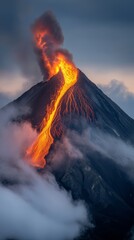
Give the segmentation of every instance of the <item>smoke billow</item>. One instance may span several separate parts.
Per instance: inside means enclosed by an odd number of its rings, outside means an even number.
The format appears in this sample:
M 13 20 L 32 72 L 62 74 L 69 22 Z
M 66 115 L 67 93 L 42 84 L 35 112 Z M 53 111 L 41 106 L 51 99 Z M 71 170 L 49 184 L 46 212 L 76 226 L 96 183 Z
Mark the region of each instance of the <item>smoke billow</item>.
M 72 60 L 72 56 L 68 51 L 68 50 L 61 48 L 62 44 L 63 44 L 64 40 L 63 34 L 60 26 L 57 20 L 51 11 L 48 11 L 38 18 L 32 26 L 32 30 L 34 37 L 35 51 L 38 57 L 38 59 L 42 73 L 45 78 L 49 78 L 53 75 L 50 74 L 50 68 L 52 69 L 54 65 L 58 60 L 57 58 L 58 54 L 60 54 L 64 55 L 67 59 Z M 55 74 L 55 72 L 52 73 Z
M 60 188 L 56 182 L 54 176 L 47 172 L 41 175 L 40 175 L 31 167 L 27 163 L 23 158 L 26 149 L 33 141 L 37 137 L 35 132 L 28 123 L 19 125 L 8 122 L 17 113 L 15 109 L 11 109 L 10 113 L 3 115 L 0 122 L 0 137 L 1 135 L 0 144 L 0 194 L 0 238 L 1 240 L 9 238 L 27 240 L 41 240 L 45 239 L 49 240 L 72 239 L 78 236 L 83 229 L 83 227 L 87 225 L 87 214 L 83 202 L 73 202 L 71 196 L 65 190 Z
M 64 39 L 62 31 L 58 22 L 55 17 L 52 13 L 53 12 L 49 11 L 46 12 L 36 20 L 32 27 L 33 33 L 37 31 L 42 32 L 47 32 L 46 40 L 47 38 L 51 38 L 51 42 L 52 40 L 55 45 L 57 45 L 55 44 L 59 45 L 63 44 Z

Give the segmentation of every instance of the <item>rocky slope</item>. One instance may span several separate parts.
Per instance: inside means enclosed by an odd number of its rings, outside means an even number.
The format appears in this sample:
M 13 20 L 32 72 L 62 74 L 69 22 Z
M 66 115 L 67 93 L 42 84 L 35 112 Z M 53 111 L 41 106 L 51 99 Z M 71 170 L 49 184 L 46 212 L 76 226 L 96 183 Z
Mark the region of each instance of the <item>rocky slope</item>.
M 88 230 L 82 239 L 87 239 L 118 240 L 127 238 L 128 233 L 134 221 L 134 186 L 132 181 L 127 176 L 125 172 L 110 156 L 108 157 L 98 151 L 87 146 L 84 147 L 79 144 L 79 148 L 85 159 L 82 160 L 78 158 L 72 159 L 65 155 L 64 160 L 59 166 L 54 168 L 50 160 L 56 145 L 54 144 L 51 149 L 46 168 L 54 173 L 59 184 L 72 193 L 74 199 L 81 199 L 85 201 L 90 214 L 92 215 L 93 221 L 95 228 Z M 89 126 L 95 129 L 99 129 L 105 133 L 115 137 L 133 145 L 134 143 L 134 120 L 132 119 L 124 112 L 110 99 L 93 83 L 79 70 L 79 77 L 77 83 L 67 92 L 63 98 L 58 111 L 57 116 L 53 124 L 52 130 L 52 134 L 55 140 L 59 140 L 62 134 L 66 133 L 66 129 L 74 130 L 80 134 Z M 47 105 L 51 103 L 51 101 L 57 92 L 63 79 L 61 73 L 59 73 L 49 81 L 45 82 L 41 82 L 34 86 L 17 99 L 2 109 L 1 111 L 7 111 L 9 107 L 14 106 L 18 109 L 18 114 L 14 121 L 29 121 L 35 129 L 40 130 L 40 124 L 46 113 Z M 46 170 L 38 170 L 41 172 Z

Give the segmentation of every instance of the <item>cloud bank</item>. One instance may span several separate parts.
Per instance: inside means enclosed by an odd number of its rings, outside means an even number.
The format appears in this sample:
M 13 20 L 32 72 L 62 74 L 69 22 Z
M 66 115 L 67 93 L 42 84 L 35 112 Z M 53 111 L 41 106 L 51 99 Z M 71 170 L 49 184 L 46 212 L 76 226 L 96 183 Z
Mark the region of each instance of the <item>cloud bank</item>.
M 0 199 L 0 239 L 10 238 L 32 240 L 44 240 L 42 239 L 53 240 L 73 239 L 78 236 L 79 236 L 85 227 L 93 227 L 93 226 L 89 218 L 87 225 L 87 212 L 82 201 L 74 202 L 69 194 L 65 190 L 60 188 L 56 182 L 54 176 L 48 172 L 45 172 L 40 175 L 34 169 L 29 166 L 24 158 L 24 153 L 26 149 L 33 141 L 37 136 L 35 132 L 28 123 L 20 125 L 8 123 L 7 119 L 12 118 L 16 113 L 16 109 L 10 109 L 10 112 L 3 115 L 1 119 L 0 130 L 1 139 L 0 142 L 0 193 L 2 197 Z M 65 158 L 84 161 L 87 157 L 90 150 L 99 152 L 106 157 L 108 157 L 108 161 L 114 161 L 124 172 L 133 183 L 134 181 L 134 148 L 130 143 L 126 143 L 120 139 L 105 133 L 95 128 L 87 127 L 80 135 L 75 131 L 68 131 L 61 141 L 57 143 L 56 151 L 54 151 L 53 156 L 50 160 L 54 167 L 55 162 L 58 166 Z
M 130 117 L 134 118 L 134 93 L 128 91 L 127 87 L 121 82 L 117 80 L 113 80 L 108 84 L 104 85 L 100 84 L 99 86 L 104 92 L 107 95 L 121 107 Z
M 56 143 L 56 146 L 54 151 L 55 152 L 50 155 L 50 161 L 53 165 L 53 167 L 57 167 L 58 163 L 59 165 L 65 160 L 63 159 L 68 159 L 68 161 L 73 159 L 74 161 L 78 159 L 82 161 L 84 161 L 88 158 L 88 154 L 91 150 L 97 152 L 98 152 L 106 158 L 107 156 L 108 160 L 108 161 L 112 161 L 119 166 L 123 171 L 130 179 L 133 183 L 134 181 L 134 148 L 132 144 L 128 141 L 128 142 L 123 141 L 119 136 L 117 132 L 117 137 L 114 136 L 94 127 L 89 127 L 87 126 L 83 131 L 81 134 L 77 132 L 72 130 L 68 130 L 65 137 L 64 135 L 62 139 L 62 140 Z
M 60 188 L 56 182 L 54 176 L 50 175 L 50 173 L 45 173 L 40 175 L 31 167 L 27 164 L 26 160 L 23 159 L 24 153 L 27 147 L 36 137 L 36 132 L 32 129 L 30 125 L 26 123 L 21 125 L 12 124 L 8 122 L 16 113 L 16 109 L 10 109 L 10 113 L 3 115 L 0 122 L 0 137 L 1 135 L 0 144 L 0 194 L 0 238 L 1 240 L 10 238 L 24 240 L 45 240 L 43 239 L 54 240 L 73 239 L 78 236 L 87 224 L 87 213 L 85 208 L 83 202 L 74 202 L 70 194 L 68 194 L 65 190 Z

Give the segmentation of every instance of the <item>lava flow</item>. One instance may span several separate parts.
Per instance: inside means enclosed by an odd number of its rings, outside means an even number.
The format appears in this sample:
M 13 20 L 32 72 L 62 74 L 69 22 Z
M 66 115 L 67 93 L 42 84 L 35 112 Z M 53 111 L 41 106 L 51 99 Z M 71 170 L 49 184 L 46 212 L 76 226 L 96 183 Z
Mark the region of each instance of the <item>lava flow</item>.
M 50 147 L 54 140 L 51 134 L 51 130 L 52 124 L 56 116 L 58 109 L 59 104 L 62 98 L 69 88 L 75 84 L 77 80 L 78 71 L 71 59 L 70 54 L 65 50 L 58 47 L 63 42 L 63 38 L 61 30 L 56 20 L 50 12 L 47 12 L 40 18 L 36 21 L 33 27 L 35 46 L 40 55 L 42 63 L 42 67 L 44 68 L 44 72 L 47 72 L 48 79 L 49 79 L 61 70 L 63 77 L 63 81 L 62 85 L 57 93 L 56 97 L 52 100 L 52 104 L 47 108 L 47 112 L 46 116 L 43 120 L 42 124 L 42 129 L 40 133 L 34 143 L 28 148 L 26 153 L 26 157 L 29 158 L 32 165 L 42 168 L 45 164 L 45 160 L 44 158 L 49 152 Z

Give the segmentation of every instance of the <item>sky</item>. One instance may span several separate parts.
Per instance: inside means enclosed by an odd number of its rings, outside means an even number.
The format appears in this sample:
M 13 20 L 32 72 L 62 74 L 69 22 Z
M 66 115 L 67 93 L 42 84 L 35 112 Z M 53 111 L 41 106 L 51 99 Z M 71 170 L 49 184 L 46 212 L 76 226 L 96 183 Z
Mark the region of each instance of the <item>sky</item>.
M 34 84 L 41 80 L 41 74 L 33 51 L 32 44 L 31 24 L 45 11 L 50 10 L 55 14 L 62 28 L 64 36 L 64 47 L 68 49 L 73 55 L 74 61 L 77 66 L 94 82 L 100 86 L 102 90 L 114 100 L 132 117 L 134 117 L 133 109 L 134 97 L 134 25 L 134 0 L 69 0 L 26 0 L 0 0 L 0 85 L 0 108 L 9 101 L 15 98 Z M 115 89 L 119 85 L 124 89 L 122 96 Z M 124 100 L 127 106 L 124 108 Z M 117 95 L 120 95 L 120 99 L 118 99 Z M 130 100 L 130 94 L 131 96 L 131 103 Z M 109 88 L 111 89 L 109 94 Z

